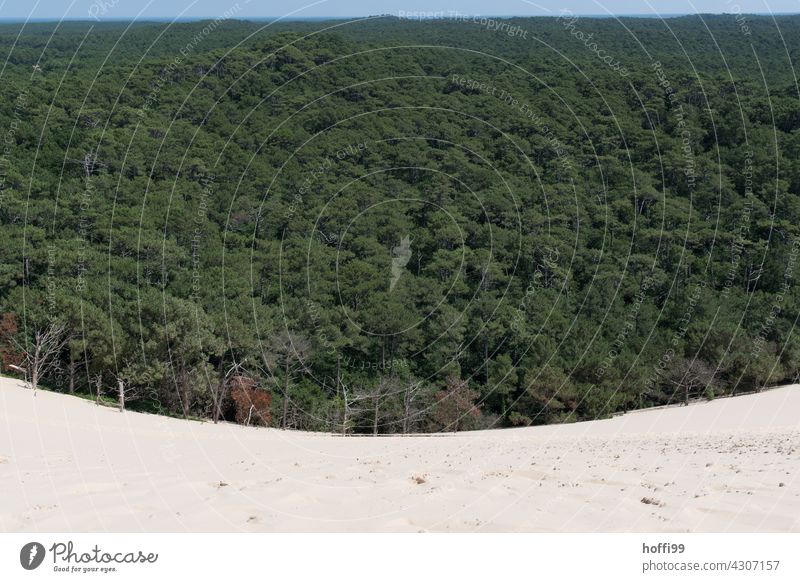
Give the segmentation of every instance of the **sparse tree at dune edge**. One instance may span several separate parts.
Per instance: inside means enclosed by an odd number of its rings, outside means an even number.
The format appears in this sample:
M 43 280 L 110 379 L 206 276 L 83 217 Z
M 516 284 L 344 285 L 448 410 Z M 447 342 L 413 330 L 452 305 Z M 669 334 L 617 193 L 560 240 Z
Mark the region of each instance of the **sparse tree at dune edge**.
M 33 344 L 25 349 L 25 361 L 32 388 L 37 390 L 39 379 L 45 376 L 49 370 L 57 364 L 57 357 L 70 338 L 65 323 L 51 323 L 42 328 L 36 329 L 33 333 Z

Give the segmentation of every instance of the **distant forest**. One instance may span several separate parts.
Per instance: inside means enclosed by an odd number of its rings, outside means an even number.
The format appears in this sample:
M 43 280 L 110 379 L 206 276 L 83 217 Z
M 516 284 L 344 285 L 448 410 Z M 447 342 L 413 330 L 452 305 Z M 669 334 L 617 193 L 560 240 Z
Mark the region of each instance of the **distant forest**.
M 386 434 L 520 426 L 601 418 L 620 411 L 750 391 L 794 380 L 800 368 L 796 327 L 800 303 L 800 95 L 794 64 L 800 57 L 800 17 L 704 16 L 658 19 L 525 18 L 491 22 L 474 19 L 413 21 L 383 15 L 355 21 L 266 23 L 232 18 L 178 24 L 69 22 L 0 25 L 0 351 L 4 373 L 23 375 L 36 386 L 81 395 L 107 405 L 192 418 L 344 434 Z

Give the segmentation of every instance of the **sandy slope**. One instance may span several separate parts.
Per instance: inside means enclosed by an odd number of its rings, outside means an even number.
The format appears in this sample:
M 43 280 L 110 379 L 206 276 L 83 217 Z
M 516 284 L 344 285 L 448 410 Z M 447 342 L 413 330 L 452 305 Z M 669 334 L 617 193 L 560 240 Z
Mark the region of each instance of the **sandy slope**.
M 567 425 L 430 437 L 346 438 L 177 420 L 98 407 L 84 400 L 25 388 L 15 380 L 0 377 L 0 531 L 668 531 L 800 531 L 800 385 L 683 408 L 635 413 L 609 420 Z

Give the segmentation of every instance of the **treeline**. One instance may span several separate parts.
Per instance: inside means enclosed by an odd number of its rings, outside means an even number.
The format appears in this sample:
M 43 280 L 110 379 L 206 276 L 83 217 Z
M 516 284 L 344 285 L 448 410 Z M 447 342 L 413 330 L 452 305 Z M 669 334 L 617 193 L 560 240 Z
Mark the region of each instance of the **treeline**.
M 800 217 L 800 101 L 795 83 L 785 75 L 800 38 L 797 17 L 758 18 L 748 36 L 731 16 L 666 20 L 513 19 L 528 37 L 511 37 L 471 22 L 412 22 L 383 17 L 359 23 L 288 23 L 275 28 L 245 23 L 159 25 L 138 25 L 117 44 L 120 24 L 98 25 L 85 42 L 83 24 L 69 24 L 46 44 L 47 25 L 23 30 L 0 83 L 0 356 L 7 371 L 26 374 L 31 382 L 126 407 L 188 417 L 340 433 L 398 433 L 528 425 L 603 417 L 615 411 L 716 396 L 791 381 L 800 367 L 800 347 L 795 337 Z M 604 54 L 625 68 L 605 66 Z M 709 28 L 718 42 L 709 53 Z M 0 38 L 19 32 L 0 27 Z

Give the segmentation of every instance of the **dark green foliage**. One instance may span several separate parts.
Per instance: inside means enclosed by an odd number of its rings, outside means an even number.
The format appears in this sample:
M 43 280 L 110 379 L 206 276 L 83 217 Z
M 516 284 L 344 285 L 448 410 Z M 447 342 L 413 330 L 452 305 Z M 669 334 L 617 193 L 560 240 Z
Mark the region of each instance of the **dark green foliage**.
M 621 410 L 756 389 L 794 379 L 800 365 L 800 348 L 793 333 L 800 297 L 794 284 L 800 265 L 800 101 L 790 62 L 800 51 L 800 17 L 748 17 L 748 36 L 732 16 L 667 19 L 513 19 L 528 38 L 513 38 L 469 22 L 376 19 L 355 23 L 247 23 L 136 24 L 122 36 L 123 24 L 61 23 L 36 25 L 0 25 L 0 43 L 14 47 L 0 78 L 0 308 L 4 361 L 21 362 L 19 348 L 56 321 L 69 337 L 43 384 L 113 398 L 121 381 L 129 406 L 189 417 L 202 416 L 299 429 L 383 433 L 522 425 L 596 418 Z M 578 29 L 624 65 L 624 74 L 607 65 L 573 33 Z M 231 377 L 248 379 L 231 395 Z M 248 403 L 257 400 L 257 421 Z

